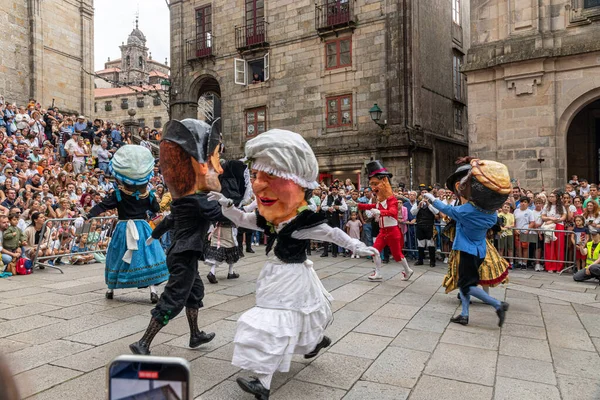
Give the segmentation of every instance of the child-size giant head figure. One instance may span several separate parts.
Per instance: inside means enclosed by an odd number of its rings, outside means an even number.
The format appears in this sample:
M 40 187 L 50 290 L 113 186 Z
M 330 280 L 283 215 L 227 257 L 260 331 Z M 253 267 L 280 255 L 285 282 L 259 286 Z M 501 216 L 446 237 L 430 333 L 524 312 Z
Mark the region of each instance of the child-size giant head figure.
M 458 160 L 456 164 L 463 164 L 446 180 L 446 186 L 462 199 L 471 202 L 482 209 L 492 211 L 496 210 L 502 206 L 512 191 L 512 187 L 507 167 L 503 164 L 495 161 L 487 160 L 481 160 L 471 157 L 465 157 Z
M 312 149 L 301 135 L 287 130 L 272 129 L 248 141 L 245 147 L 245 154 L 253 177 L 252 188 L 256 198 L 259 213 L 269 222 L 275 225 L 293 218 L 307 203 L 307 199 L 312 196 L 312 190 L 320 187 L 316 181 L 318 174 L 318 163 Z
M 393 175 L 384 167 L 380 161 L 376 160 L 368 163 L 366 167 L 367 169 L 367 174 L 369 178 L 369 185 L 373 193 L 377 198 L 378 202 L 383 202 L 394 194 L 393 193 L 390 181 Z
M 112 158 L 109 164 L 109 170 L 116 180 L 119 188 L 128 192 L 143 194 L 146 192 L 147 184 L 154 175 L 154 158 L 151 152 L 147 148 L 137 145 L 128 145 L 119 148 Z
M 168 122 L 165 127 L 165 131 L 160 146 L 160 164 L 165 182 L 172 194 L 173 198 L 178 198 L 195 193 L 197 191 L 207 192 L 212 191 L 220 191 L 219 175 L 223 172 L 220 162 L 220 154 L 222 146 L 220 132 L 203 121 L 192 119 L 185 119 L 181 121 L 173 120 Z

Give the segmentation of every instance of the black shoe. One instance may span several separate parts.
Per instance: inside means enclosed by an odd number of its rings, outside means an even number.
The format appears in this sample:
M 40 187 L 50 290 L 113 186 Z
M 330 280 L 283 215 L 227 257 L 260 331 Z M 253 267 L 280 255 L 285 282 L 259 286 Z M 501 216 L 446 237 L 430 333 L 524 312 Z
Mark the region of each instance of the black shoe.
M 189 348 L 195 348 L 201 345 L 209 342 L 213 340 L 215 336 L 215 333 L 208 333 L 208 334 L 203 331 L 202 331 L 197 334 L 198 335 L 190 336 Z
M 418 265 L 424 265 L 424 264 L 423 260 L 418 260 L 414 265 L 420 266 Z
M 338 255 L 337 254 L 333 254 L 332 257 L 337 258 Z
M 270 391 L 263 386 L 257 378 L 251 381 L 244 378 L 238 377 L 236 381 L 242 390 L 255 396 L 255 399 L 262 400 L 269 400 Z
M 114 293 L 115 292 L 109 291 L 108 290 L 105 294 L 105 298 L 111 300 L 113 299 Z
M 314 350 L 309 353 L 304 355 L 304 358 L 307 359 L 313 358 L 318 355 L 319 351 L 324 348 L 328 347 L 331 343 L 331 339 L 326 336 L 324 336 L 320 343 L 316 346 Z
M 214 284 L 218 283 L 218 282 L 215 275 L 211 272 L 209 272 L 209 274 L 207 276 L 208 281 L 212 284 Z
M 499 319 L 498 324 L 499 327 L 502 327 L 505 319 L 506 313 L 509 307 L 509 304 L 505 302 L 501 302 L 501 308 L 495 312 L 497 313 Z
M 390 260 L 389 262 L 389 259 L 385 259 L 381 261 L 385 264 L 389 264 Z
M 255 253 L 255 251 L 251 248 L 247 248 L 246 251 L 248 253 Z
M 310 249 L 306 251 L 307 256 L 308 255 L 312 255 L 312 253 Z
M 227 278 L 228 279 L 235 279 L 239 278 L 239 274 L 235 272 L 231 273 L 228 273 Z
M 150 296 L 151 302 L 152 304 L 156 304 L 158 303 L 159 297 L 156 293 L 152 292 L 151 292 Z
M 148 347 L 144 346 L 138 342 L 136 342 L 129 345 L 130 350 L 133 354 L 140 355 L 150 355 L 151 353 Z
M 465 316 L 459 315 L 455 317 L 452 317 L 450 321 L 454 323 L 457 323 L 463 325 L 467 325 L 469 321 L 469 320 L 468 316 Z
M 328 254 L 327 253 L 323 253 L 323 255 L 322 253 L 320 257 L 328 257 Z
M 430 268 L 432 268 L 436 267 L 436 263 L 430 263 Z
M 39 269 L 41 270 L 46 268 L 45 267 L 44 265 L 39 265 Z
M 526 264 L 522 264 L 521 267 L 522 270 L 527 270 L 527 265 Z

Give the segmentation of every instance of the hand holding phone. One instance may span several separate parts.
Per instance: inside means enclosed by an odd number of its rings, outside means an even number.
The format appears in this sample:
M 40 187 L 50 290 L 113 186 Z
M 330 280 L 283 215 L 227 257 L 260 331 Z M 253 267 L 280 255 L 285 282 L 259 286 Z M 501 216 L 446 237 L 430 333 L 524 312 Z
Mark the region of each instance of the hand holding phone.
M 133 398 L 141 400 L 161 398 L 187 400 L 191 399 L 189 363 L 183 358 L 146 356 L 124 355 L 116 358 L 109 364 L 107 372 L 108 386 L 108 400 L 115 400 L 129 398 Z

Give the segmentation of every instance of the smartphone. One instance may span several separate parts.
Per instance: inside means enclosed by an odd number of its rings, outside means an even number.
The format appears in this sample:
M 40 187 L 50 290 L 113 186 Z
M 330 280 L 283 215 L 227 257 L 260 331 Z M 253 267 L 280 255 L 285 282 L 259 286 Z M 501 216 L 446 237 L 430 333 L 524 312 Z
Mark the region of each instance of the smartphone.
M 184 358 L 127 355 L 123 355 L 114 359 L 107 368 L 108 392 L 108 400 L 134 399 L 139 400 L 168 399 L 191 400 L 190 387 L 190 374 L 189 363 Z

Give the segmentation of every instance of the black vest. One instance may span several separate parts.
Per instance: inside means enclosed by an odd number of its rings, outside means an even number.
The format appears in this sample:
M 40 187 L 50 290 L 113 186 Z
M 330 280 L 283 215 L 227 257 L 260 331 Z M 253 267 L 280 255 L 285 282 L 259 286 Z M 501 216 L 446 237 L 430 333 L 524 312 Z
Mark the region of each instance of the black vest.
M 418 212 L 416 216 L 416 224 L 419 226 L 433 226 L 435 222 L 435 214 L 427 207 L 423 208 L 419 206 Z
M 329 225 L 333 227 L 340 227 L 340 222 L 341 212 L 337 210 L 332 212 L 329 211 L 325 212 Z M 328 195 L 326 199 L 326 205 L 330 207 L 337 206 L 342 206 L 342 200 L 339 194 L 334 200 L 333 195 Z
M 310 240 L 300 240 L 292 238 L 292 233 L 296 231 L 315 227 L 327 221 L 324 216 L 309 210 L 304 210 L 278 233 L 276 231 L 273 225 L 267 222 L 265 218 L 260 215 L 256 210 L 257 222 L 257 226 L 262 229 L 267 236 L 267 241 L 266 254 L 268 255 L 274 244 L 277 240 L 274 250 L 275 255 L 282 261 L 289 264 L 296 263 L 302 263 L 307 260 L 306 251 L 310 244 Z

